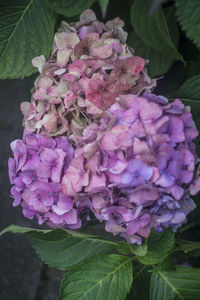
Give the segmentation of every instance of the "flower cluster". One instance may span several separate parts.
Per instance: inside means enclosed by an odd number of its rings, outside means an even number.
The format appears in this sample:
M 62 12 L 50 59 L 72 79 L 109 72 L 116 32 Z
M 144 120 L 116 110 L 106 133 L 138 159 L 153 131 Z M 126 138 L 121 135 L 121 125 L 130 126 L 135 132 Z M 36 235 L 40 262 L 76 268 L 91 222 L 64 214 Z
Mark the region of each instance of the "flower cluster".
M 114 104 L 109 108 L 99 124 L 91 124 L 83 130 L 83 136 L 75 141 L 80 147 L 75 150 L 75 156 L 65 173 L 62 182 L 62 190 L 64 194 L 74 196 L 87 195 L 90 199 L 93 212 L 99 221 L 105 221 L 107 231 L 124 236 L 131 243 L 141 243 L 142 237 L 146 238 L 149 234 L 152 227 L 159 231 L 166 227 L 171 226 L 176 230 L 186 219 L 187 214 L 196 207 L 190 196 L 200 190 L 199 180 L 192 184 L 195 178 L 194 173 L 196 162 L 194 140 L 198 133 L 193 122 L 191 114 L 178 98 L 170 104 L 165 97 L 148 94 L 142 97 L 129 94 L 120 96 Z
M 51 56 L 46 63 L 44 56 L 37 57 L 33 59 L 33 65 L 39 69 L 41 75 L 35 81 L 31 103 L 24 101 L 21 105 L 21 110 L 24 116 L 24 125 L 27 130 L 52 136 L 56 136 L 59 134 L 65 134 L 71 131 L 77 135 L 81 134 L 83 128 L 91 122 L 91 118 L 97 118 L 101 116 L 103 111 L 114 102 L 116 97 L 127 92 L 137 94 L 141 94 L 145 91 L 150 92 L 156 81 L 149 78 L 144 67 L 146 63 L 144 59 L 133 55 L 133 50 L 128 47 L 126 43 L 127 33 L 123 30 L 124 22 L 118 18 L 104 24 L 98 21 L 94 13 L 90 10 L 87 10 L 80 15 L 80 21 L 70 26 L 64 22 L 54 38 L 54 43 Z
M 156 82 L 148 77 L 144 68 L 145 59 L 133 55 L 133 51 L 126 44 L 127 33 L 122 29 L 124 22 L 117 18 L 104 24 L 98 21 L 91 9 L 83 12 L 78 23 L 70 25 L 63 22 L 61 29 L 55 35 L 51 58 L 46 62 L 43 56 L 33 59 L 33 65 L 38 67 L 41 74 L 36 80 L 31 101 L 22 103 L 21 108 L 24 115 L 24 123 L 25 129 L 23 139 L 12 142 L 11 147 L 14 157 L 9 159 L 9 175 L 12 186 L 11 193 L 14 199 L 14 206 L 21 204 L 25 216 L 31 219 L 36 216 L 40 225 L 45 222 L 50 226 L 77 229 L 93 218 L 105 224 L 105 230 L 113 234 L 122 236 L 130 243 L 142 244 L 142 238 L 147 238 L 152 228 L 158 231 L 170 226 L 175 230 L 187 221 L 187 216 L 196 206 L 191 197 L 200 191 L 200 171 L 199 160 L 196 155 L 194 141 L 198 134 L 189 109 L 178 98 L 170 103 L 165 97 L 152 94 L 151 90 Z
M 74 197 L 64 195 L 61 190 L 61 180 L 73 157 L 73 148 L 67 141 L 65 137 L 60 137 L 55 139 L 36 134 L 33 134 L 25 132 L 24 136 L 22 140 L 16 140 L 11 143 L 11 147 L 14 157 L 9 159 L 9 172 L 10 182 L 15 185 L 11 189 L 11 193 L 14 198 L 14 206 L 21 204 L 24 216 L 30 219 L 37 217 L 39 224 L 46 222 L 52 226 L 64 226 L 68 228 L 77 228 L 81 227 L 80 210 L 74 203 Z

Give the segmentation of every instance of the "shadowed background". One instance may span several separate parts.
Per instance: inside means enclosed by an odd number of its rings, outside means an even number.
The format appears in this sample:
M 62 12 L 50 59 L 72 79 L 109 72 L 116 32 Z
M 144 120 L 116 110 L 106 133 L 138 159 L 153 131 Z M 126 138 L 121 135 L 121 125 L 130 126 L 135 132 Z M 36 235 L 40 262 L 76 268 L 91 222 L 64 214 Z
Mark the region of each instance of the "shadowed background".
M 58 297 L 58 291 L 63 272 L 51 269 L 43 264 L 33 249 L 25 235 L 16 235 L 8 233 L 0 238 L 0 300 L 56 300 Z M 10 195 L 10 185 L 8 176 L 7 163 L 8 159 L 11 155 L 10 142 L 14 140 L 22 138 L 22 115 L 19 108 L 20 102 L 30 100 L 30 89 L 33 83 L 33 78 L 19 80 L 0 80 L 0 190 L 1 194 L 0 225 L 0 230 L 11 224 L 15 224 L 28 227 L 37 226 L 35 222 L 24 218 L 21 211 L 21 207 L 13 207 Z

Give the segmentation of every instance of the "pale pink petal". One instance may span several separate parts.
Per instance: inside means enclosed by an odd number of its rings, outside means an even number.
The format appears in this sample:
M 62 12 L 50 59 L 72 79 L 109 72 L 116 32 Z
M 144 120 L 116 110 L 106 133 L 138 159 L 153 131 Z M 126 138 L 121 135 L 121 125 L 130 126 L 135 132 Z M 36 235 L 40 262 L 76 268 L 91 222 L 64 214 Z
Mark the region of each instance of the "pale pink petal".
M 61 67 L 65 67 L 69 59 L 70 55 L 72 51 L 73 50 L 65 48 L 61 50 L 58 50 L 57 55 L 57 64 Z
M 97 48 L 92 48 L 90 52 L 91 54 L 92 55 L 98 58 L 104 59 L 110 57 L 112 55 L 113 51 L 112 46 L 108 45 L 105 45 L 101 46 Z
M 47 113 L 49 114 L 45 114 L 42 120 L 42 124 L 48 133 L 52 132 L 56 132 L 57 130 L 57 117 L 52 113 Z
M 103 150 L 114 150 L 118 148 L 118 141 L 116 136 L 111 133 L 107 133 L 109 134 L 106 134 L 103 138 L 101 143 L 103 148 L 105 149 Z

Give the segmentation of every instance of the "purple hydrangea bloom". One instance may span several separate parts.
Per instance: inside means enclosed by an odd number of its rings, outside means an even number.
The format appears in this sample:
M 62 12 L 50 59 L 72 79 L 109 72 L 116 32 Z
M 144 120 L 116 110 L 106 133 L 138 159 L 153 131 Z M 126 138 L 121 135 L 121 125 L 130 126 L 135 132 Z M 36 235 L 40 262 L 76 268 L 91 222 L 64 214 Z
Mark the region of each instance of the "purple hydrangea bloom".
M 117 100 L 105 113 L 100 121 L 96 121 L 96 125 L 90 125 L 83 130 L 83 136 L 76 138 L 73 134 L 71 137 L 77 144 L 74 157 L 63 177 L 61 186 L 64 194 L 70 196 L 74 196 L 81 201 L 81 197 L 88 197 L 90 202 L 90 209 L 100 222 L 105 222 L 105 229 L 115 235 L 121 234 L 128 242 L 141 244 L 143 238 L 147 238 L 153 226 L 158 232 L 169 226 L 175 230 L 187 221 L 187 216 L 196 206 L 190 196 L 200 191 L 199 171 L 195 171 L 198 161 L 194 153 L 194 145 L 193 141 L 198 135 L 190 111 L 177 99 L 170 104 L 165 97 L 148 94 L 143 97 L 138 97 L 132 94 L 120 95 Z M 192 136 L 187 133 L 191 132 Z
M 82 223 L 80 218 L 79 209 L 75 202 L 74 197 L 64 195 L 61 189 L 61 180 L 73 157 L 73 153 L 74 151 L 72 145 L 67 141 L 66 137 L 61 137 L 54 139 L 50 137 L 43 136 L 39 134 L 35 134 L 25 131 L 24 135 L 22 140 L 16 140 L 10 144 L 14 157 L 9 159 L 9 175 L 11 183 L 14 184 L 11 190 L 11 194 L 14 199 L 13 205 L 15 206 L 21 204 L 23 209 L 23 213 L 26 217 L 31 219 L 35 217 L 37 218 L 39 223 L 47 222 L 51 226 L 55 227 L 76 228 L 80 227 Z
M 153 172 L 153 170 L 151 167 L 145 166 L 143 162 L 141 160 L 133 159 L 129 161 L 125 172 L 123 173 L 122 178 L 122 184 L 129 185 L 133 187 L 144 183 L 149 180 L 152 176 Z

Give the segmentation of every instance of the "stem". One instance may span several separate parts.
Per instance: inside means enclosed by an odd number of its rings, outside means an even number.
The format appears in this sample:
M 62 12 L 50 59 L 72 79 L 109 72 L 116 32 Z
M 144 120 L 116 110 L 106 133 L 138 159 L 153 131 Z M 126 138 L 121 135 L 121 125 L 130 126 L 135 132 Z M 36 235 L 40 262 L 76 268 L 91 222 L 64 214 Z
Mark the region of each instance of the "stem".
M 197 225 L 199 224 L 195 222 L 191 222 L 193 223 L 188 224 L 185 226 L 181 228 L 180 228 L 179 232 L 182 233 L 196 226 Z

